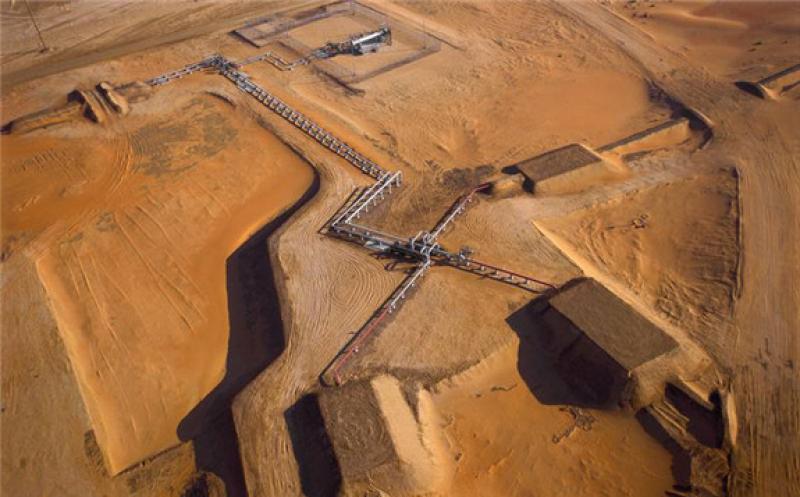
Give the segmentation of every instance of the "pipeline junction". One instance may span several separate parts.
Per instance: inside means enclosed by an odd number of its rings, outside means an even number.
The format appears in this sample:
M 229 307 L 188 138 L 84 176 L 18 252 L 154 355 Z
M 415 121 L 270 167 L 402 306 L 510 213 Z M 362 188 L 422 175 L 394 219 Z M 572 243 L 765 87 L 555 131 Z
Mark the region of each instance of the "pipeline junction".
M 337 354 L 321 374 L 320 379 L 323 383 L 340 385 L 346 381 L 344 371 L 349 362 L 360 353 L 392 313 L 399 309 L 414 288 L 433 265 L 448 266 L 535 293 L 541 293 L 555 288 L 550 283 L 492 264 L 471 259 L 471 249 L 463 248 L 456 252 L 444 248 L 437 240 L 469 206 L 479 193 L 487 191 L 492 185 L 486 183 L 478 185 L 457 199 L 430 231 L 420 231 L 410 238 L 387 233 L 359 224 L 358 220 L 383 201 L 397 188 L 402 186 L 402 171 L 389 172 L 342 140 L 253 81 L 241 68 L 245 65 L 264 60 L 284 66 L 292 66 L 269 52 L 237 62 L 218 54 L 147 80 L 149 86 L 158 87 L 197 72 L 210 70 L 220 74 L 236 85 L 238 89 L 256 99 L 264 106 L 373 179 L 374 183 L 359 192 L 333 217 L 324 230 L 327 235 L 359 245 L 373 252 L 388 255 L 395 258 L 414 261 L 415 266 L 384 303 Z

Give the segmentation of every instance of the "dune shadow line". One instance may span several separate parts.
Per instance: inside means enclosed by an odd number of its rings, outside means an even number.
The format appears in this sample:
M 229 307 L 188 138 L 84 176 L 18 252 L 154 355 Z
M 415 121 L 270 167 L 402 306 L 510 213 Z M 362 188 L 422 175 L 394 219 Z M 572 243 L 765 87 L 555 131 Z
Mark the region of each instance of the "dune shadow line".
M 177 434 L 181 441 L 193 440 L 197 469 L 214 473 L 224 481 L 228 497 L 247 497 L 247 492 L 231 408 L 232 401 L 239 392 L 283 353 L 286 342 L 281 312 L 280 298 L 270 257 L 268 241 L 272 234 L 319 191 L 319 174 L 314 169 L 314 179 L 302 197 L 283 213 L 260 229 L 229 256 L 226 262 L 226 279 L 229 321 L 229 335 L 225 374 L 221 382 L 198 403 L 178 425 Z
M 341 470 L 333 449 L 331 441 L 326 430 L 317 395 L 312 393 L 304 396 L 284 412 L 284 417 L 289 433 L 293 452 L 298 465 L 301 488 L 305 497 L 335 497 L 339 492 L 342 482 Z

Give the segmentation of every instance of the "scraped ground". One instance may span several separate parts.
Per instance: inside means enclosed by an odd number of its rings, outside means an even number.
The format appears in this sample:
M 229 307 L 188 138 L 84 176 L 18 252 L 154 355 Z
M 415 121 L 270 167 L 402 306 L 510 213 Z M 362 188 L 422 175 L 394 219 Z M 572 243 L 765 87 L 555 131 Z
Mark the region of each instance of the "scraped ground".
M 109 472 L 118 472 L 180 443 L 179 425 L 221 381 L 226 370 L 229 343 L 228 284 L 227 258 L 250 237 L 302 197 L 312 184 L 313 170 L 281 141 L 230 102 L 199 89 L 163 93 L 141 107 L 141 111 L 108 130 L 86 123 L 19 136 L 3 136 L 3 242 L 5 259 L 33 259 L 91 421 L 94 439 L 101 449 Z M 37 428 L 21 417 L 12 399 L 4 427 L 14 427 L 20 435 L 4 442 L 10 464 L 24 464 L 31 448 L 22 434 Z M 4 375 L 6 393 L 26 388 L 25 379 Z M 27 478 L 24 466 L 12 488 L 35 488 Z M 4 357 L 4 369 L 18 362 L 10 354 Z M 58 410 L 48 413 L 54 426 L 58 425 Z M 9 323 L 24 316 L 5 315 Z M 5 286 L 14 288 L 14 273 Z M 10 293 L 5 299 L 18 299 L 20 294 Z M 281 336 L 281 329 L 265 330 Z
M 732 379 L 741 431 L 734 453 L 731 496 L 798 494 L 800 451 L 795 435 L 800 412 L 797 379 L 798 280 L 800 115 L 793 95 L 776 102 L 761 101 L 734 88 L 734 79 L 761 77 L 797 61 L 794 4 L 636 4 L 644 19 L 620 3 L 388 2 L 376 6 L 442 40 L 442 51 L 358 84 L 357 96 L 309 68 L 282 73 L 263 63 L 245 69 L 257 81 L 388 169 L 404 171 L 404 190 L 364 221 L 407 236 L 431 227 L 455 198 L 479 182 L 501 175 L 501 168 L 572 141 L 598 146 L 661 122 L 671 114 L 651 82 L 710 117 L 716 137 L 702 151 L 685 147 L 629 159 L 630 177 L 570 196 L 483 198 L 441 239 L 447 248 L 474 247 L 478 258 L 559 284 L 584 273 L 589 266 L 634 291 L 635 296 L 696 338 Z M 11 495 L 180 495 L 203 454 L 177 443 L 180 423 L 224 377 L 229 352 L 225 261 L 255 231 L 297 200 L 312 183 L 311 163 L 321 175 L 319 194 L 252 257 L 272 264 L 286 340 L 281 354 L 237 397 L 230 441 L 239 450 L 249 496 L 315 495 L 301 437 L 286 422 L 293 405 L 317 386 L 319 372 L 405 276 L 355 246 L 321 236 L 319 230 L 364 177 L 217 76 L 198 74 L 165 87 L 107 129 L 83 122 L 2 139 L 3 207 L 3 490 Z M 349 371 L 356 377 L 387 371 L 433 389 L 451 441 L 456 474 L 452 495 L 550 495 L 576 484 L 589 495 L 659 495 L 671 486 L 670 457 L 628 414 L 578 411 L 539 400 L 517 377 L 517 334 L 506 319 L 536 295 L 447 268 L 436 268 Z M 17 3 L 14 29 L 3 33 L 3 122 L 60 102 L 68 91 L 106 79 L 121 83 L 152 76 L 218 52 L 234 58 L 261 53 L 226 30 L 287 5 L 202 7 L 189 16 L 180 3 L 151 11 L 80 11 L 87 30 L 58 28 L 63 3 L 35 9 L 54 18 L 43 34 L 64 50 L 38 55 Z M 84 45 L 70 37 L 102 26 L 129 33 L 122 41 L 106 30 Z M 147 15 L 168 11 L 182 23 L 172 35 Z M 144 457 L 151 472 L 113 474 Z M 264 332 L 245 318 L 244 333 Z

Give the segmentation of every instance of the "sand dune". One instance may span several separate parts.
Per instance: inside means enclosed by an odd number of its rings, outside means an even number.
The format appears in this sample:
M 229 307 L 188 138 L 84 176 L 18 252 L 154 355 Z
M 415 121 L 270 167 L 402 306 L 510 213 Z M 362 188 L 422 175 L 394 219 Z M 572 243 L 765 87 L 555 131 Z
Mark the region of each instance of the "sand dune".
M 792 2 L 367 2 L 398 30 L 397 44 L 375 55 L 345 56 L 283 72 L 263 61 L 244 66 L 249 78 L 383 168 L 403 173 L 403 186 L 359 222 L 404 237 L 432 228 L 457 198 L 483 182 L 492 182 L 438 240 L 450 252 L 468 248 L 481 260 L 546 282 L 531 288 L 442 265 L 435 265 L 348 365 L 348 380 L 387 389 L 374 406 L 347 397 L 348 409 L 318 401 L 348 390 L 320 384 L 320 374 L 417 263 L 326 236 L 324 228 L 352 192 L 373 180 L 209 67 L 144 93 L 122 112 L 101 98 L 102 119 L 65 98 L 70 91 L 142 81 L 218 53 L 237 61 L 274 49 L 289 58 L 299 43 L 319 45 L 372 25 L 355 13 L 326 17 L 322 2 L 226 3 L 30 2 L 49 50 L 42 53 L 23 2 L 2 3 L 2 355 L 2 491 L 10 495 L 204 496 L 323 496 L 389 489 L 437 495 L 606 495 L 792 495 L 799 492 L 795 428 L 800 411 L 796 375 L 798 192 L 797 86 L 763 100 L 739 89 L 735 81 L 756 81 L 798 63 L 800 13 Z M 592 276 L 680 344 L 655 362 L 652 389 L 642 407 L 585 405 L 514 317 L 582 276 Z M 556 189 L 528 189 L 515 164 L 572 144 L 592 149 L 618 173 Z M 358 413 L 377 405 L 393 440 L 384 448 L 392 469 L 381 478 L 343 485 L 346 442 L 331 440 L 338 426 L 361 434 Z M 230 32 L 246 23 L 288 22 L 282 42 L 258 48 Z M 437 49 L 401 65 L 395 61 L 418 48 L 407 35 L 417 30 L 436 40 Z M 16 130 L 6 124 L 49 108 L 57 114 Z M 331 64 L 364 78 L 337 79 Z M 643 143 L 639 138 L 652 129 L 668 130 Z M 317 15 L 322 18 L 293 29 L 290 24 Z

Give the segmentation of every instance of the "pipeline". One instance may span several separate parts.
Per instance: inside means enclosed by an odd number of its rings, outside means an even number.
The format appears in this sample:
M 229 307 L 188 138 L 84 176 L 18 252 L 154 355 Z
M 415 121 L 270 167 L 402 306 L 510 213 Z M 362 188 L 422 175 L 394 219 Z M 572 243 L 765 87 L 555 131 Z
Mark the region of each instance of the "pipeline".
M 307 65 L 318 57 L 313 53 L 307 56 L 295 60 L 291 62 L 285 60 L 279 55 L 272 52 L 265 52 L 265 53 L 253 56 L 245 59 L 237 63 L 237 66 L 241 67 L 253 63 L 261 61 L 267 61 L 275 67 L 282 71 L 290 71 L 300 66 Z
M 536 278 L 518 273 L 483 262 L 467 258 L 465 259 L 452 259 L 447 262 L 457 268 L 502 282 L 523 288 L 527 290 L 532 290 L 527 286 L 532 283 L 538 285 L 546 287 L 554 291 L 557 288 L 552 284 Z
M 415 269 L 392 294 L 389 298 L 353 337 L 328 366 L 321 376 L 323 378 L 330 375 L 337 386 L 342 384 L 341 370 L 345 367 L 349 360 L 359 352 L 368 339 L 373 335 L 384 320 L 397 309 L 408 293 L 422 277 L 432 264 L 429 259 Z
M 304 115 L 293 108 L 252 81 L 247 74 L 239 70 L 239 64 L 218 54 L 214 54 L 200 62 L 188 65 L 181 69 L 163 74 L 146 81 L 152 86 L 160 86 L 203 69 L 213 68 L 235 84 L 242 91 L 251 95 L 266 107 L 295 126 L 338 155 L 358 168 L 366 174 L 378 180 L 389 173 L 371 160 L 357 152 L 345 142 L 315 123 Z
M 465 211 L 467 205 L 472 201 L 475 194 L 479 192 L 487 189 L 491 186 L 490 183 L 484 183 L 474 188 L 467 194 L 459 198 L 442 219 L 435 227 L 430 236 L 435 240 L 444 230 L 457 216 Z
M 354 198 L 327 226 L 327 234 L 359 244 L 373 251 L 394 254 L 419 261 L 417 267 L 390 296 L 378 310 L 340 351 L 321 375 L 323 379 L 329 372 L 337 386 L 342 383 L 341 372 L 351 358 L 355 356 L 384 320 L 402 305 L 408 294 L 434 263 L 446 265 L 486 277 L 530 291 L 540 292 L 530 284 L 554 288 L 550 283 L 469 258 L 464 252 L 454 253 L 442 248 L 437 239 L 458 215 L 463 213 L 476 194 L 487 189 L 488 183 L 479 185 L 460 197 L 456 201 L 430 232 L 423 231 L 408 239 L 356 224 L 356 220 L 391 193 L 393 186 L 400 187 L 402 179 L 401 171 L 389 172 L 356 151 L 344 142 L 252 81 L 249 76 L 240 70 L 241 66 L 262 60 L 270 61 L 278 67 L 282 66 L 288 70 L 303 63 L 303 59 L 290 63 L 269 52 L 238 63 L 216 54 L 201 61 L 147 80 L 151 86 L 160 86 L 198 71 L 212 68 L 235 84 L 242 91 L 254 97 L 263 105 L 371 177 L 377 180 Z

